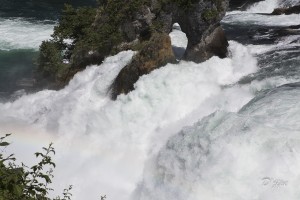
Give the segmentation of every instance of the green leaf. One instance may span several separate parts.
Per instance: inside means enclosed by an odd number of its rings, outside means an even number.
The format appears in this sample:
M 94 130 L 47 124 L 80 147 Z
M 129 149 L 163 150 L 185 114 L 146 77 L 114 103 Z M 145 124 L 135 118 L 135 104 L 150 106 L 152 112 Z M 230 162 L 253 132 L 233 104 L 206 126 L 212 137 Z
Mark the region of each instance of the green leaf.
M 13 187 L 13 191 L 15 195 L 19 197 L 20 196 L 23 194 L 23 187 L 22 189 L 21 185 L 14 185 Z
M 7 146 L 11 143 L 6 142 L 2 142 L 1 141 L 0 146 Z

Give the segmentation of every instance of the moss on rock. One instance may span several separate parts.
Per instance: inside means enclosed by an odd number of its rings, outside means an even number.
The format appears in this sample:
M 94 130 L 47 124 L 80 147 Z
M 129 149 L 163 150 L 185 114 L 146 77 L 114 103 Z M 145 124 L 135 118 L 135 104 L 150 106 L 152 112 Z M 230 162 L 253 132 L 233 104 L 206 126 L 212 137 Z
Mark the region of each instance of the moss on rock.
M 122 93 L 126 94 L 134 89 L 134 85 L 141 75 L 147 74 L 156 69 L 167 64 L 167 63 L 171 63 L 176 62 L 175 56 L 174 56 L 169 35 L 162 33 L 157 33 L 152 36 L 150 40 L 146 42 L 140 47 L 142 49 L 134 57 L 131 63 L 124 67 L 114 81 L 111 87 L 111 93 L 112 99 L 116 99 L 118 95 Z
M 203 12 L 202 17 L 204 20 L 208 22 L 213 19 L 217 17 L 219 13 L 216 9 L 212 8 L 214 9 L 207 9 Z
M 146 74 L 155 69 L 175 60 L 169 36 L 173 23 L 178 22 L 187 36 L 189 41 L 184 59 L 196 62 L 201 62 L 214 55 L 223 55 L 226 48 L 226 43 L 222 34 L 209 36 L 219 30 L 219 23 L 223 16 L 228 5 L 228 0 L 126 0 L 122 1 L 118 0 L 101 0 L 98 8 L 74 8 L 67 5 L 64 10 L 60 23 L 55 28 L 52 40 L 43 43 L 40 48 L 41 52 L 38 61 L 39 68 L 43 74 L 47 74 L 62 85 L 68 82 L 73 76 L 77 72 L 83 69 L 88 65 L 93 64 L 100 64 L 105 57 L 116 54 L 121 51 L 130 49 L 138 52 L 131 64 L 125 67 L 121 72 L 112 86 L 113 98 L 122 93 L 128 93 L 133 87 L 139 76 Z M 221 43 L 222 54 L 215 48 L 208 48 L 209 44 L 205 42 L 206 38 L 214 38 Z M 212 46 L 217 46 L 215 43 L 211 42 Z

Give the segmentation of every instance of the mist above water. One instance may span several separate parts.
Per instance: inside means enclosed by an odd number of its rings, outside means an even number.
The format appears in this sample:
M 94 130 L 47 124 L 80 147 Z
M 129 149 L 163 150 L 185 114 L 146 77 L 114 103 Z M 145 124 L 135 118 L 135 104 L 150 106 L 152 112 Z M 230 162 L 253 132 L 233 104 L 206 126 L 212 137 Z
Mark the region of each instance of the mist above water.
M 295 57 L 286 48 L 297 48 L 298 43 L 289 36 L 285 36 L 271 45 L 246 45 L 230 40 L 229 57 L 224 59 L 214 57 L 201 64 L 182 61 L 178 64 L 170 64 L 141 77 L 135 85 L 135 90 L 127 95 L 120 95 L 116 101 L 110 101 L 108 88 L 121 69 L 130 61 L 135 52 L 127 51 L 106 59 L 101 66 L 88 66 L 87 69 L 77 74 L 65 88 L 59 91 L 45 90 L 29 95 L 23 95 L 17 100 L 0 104 L 0 124 L 1 132 L 14 132 L 13 144 L 7 151 L 15 152 L 18 159 L 33 163 L 33 153 L 53 140 L 57 151 L 54 190 L 59 191 L 70 184 L 74 185 L 73 196 L 75 200 L 86 199 L 99 199 L 99 195 L 107 195 L 108 199 L 154 200 L 245 199 L 256 199 L 273 200 L 280 199 L 299 200 L 299 150 L 300 146 L 298 134 L 300 128 L 298 123 L 300 106 L 298 102 L 300 93 L 299 83 L 300 72 L 297 61 L 287 62 L 282 66 L 277 60 Z M 263 26 L 271 24 L 285 26 L 298 23 L 298 16 L 264 17 L 242 12 L 239 19 L 229 12 L 223 23 L 227 24 L 248 25 L 258 24 Z M 187 41 L 182 32 L 175 30 L 171 33 L 172 42 L 175 47 L 184 48 Z M 271 57 L 272 52 L 280 49 L 282 54 Z M 22 45 L 22 39 L 14 45 Z M 293 71 L 292 77 L 287 67 Z

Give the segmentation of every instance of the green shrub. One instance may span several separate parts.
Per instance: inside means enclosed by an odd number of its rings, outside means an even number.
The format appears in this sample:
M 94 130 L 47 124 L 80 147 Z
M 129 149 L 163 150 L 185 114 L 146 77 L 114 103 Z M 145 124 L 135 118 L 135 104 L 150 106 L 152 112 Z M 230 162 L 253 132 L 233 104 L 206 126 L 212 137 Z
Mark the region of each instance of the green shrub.
M 118 45 L 124 42 L 133 42 L 123 34 L 121 27 L 126 21 L 132 21 L 137 11 L 144 5 L 150 6 L 151 0 L 129 0 L 125 1 L 115 0 L 98 0 L 98 8 L 86 7 L 75 8 L 66 4 L 62 12 L 62 15 L 58 24 L 54 29 L 51 41 L 44 41 L 40 47 L 40 55 L 37 62 L 39 70 L 47 77 L 55 81 L 63 80 L 63 82 L 69 80 L 73 74 L 83 69 L 88 65 L 93 64 L 100 64 L 106 56 L 113 55 L 118 53 Z M 156 12 L 160 12 L 163 7 L 170 3 L 176 3 L 181 9 L 186 11 L 192 7 L 199 0 L 158 0 Z M 206 10 L 202 16 L 204 20 L 209 21 L 213 19 L 218 15 L 218 11 L 222 4 L 222 0 L 209 0 L 211 3 L 216 5 L 216 9 Z M 163 23 L 155 20 L 153 24 L 149 29 L 146 36 L 149 39 L 153 32 L 160 31 Z M 63 62 L 64 59 L 69 62 Z
M 94 21 L 96 14 L 96 8 L 84 7 L 77 8 L 73 8 L 71 5 L 65 4 L 59 24 L 54 28 L 54 32 L 52 35 L 52 39 L 47 41 L 43 41 L 40 47 L 40 51 L 39 56 L 37 60 L 38 71 L 42 73 L 45 78 L 56 81 L 63 81 L 66 77 L 69 69 L 71 65 L 67 62 L 63 62 L 64 59 L 69 62 L 73 53 L 74 48 L 78 41 L 87 37 L 85 36 L 91 32 L 91 26 Z
M 52 79 L 56 79 L 59 71 L 60 73 L 62 69 L 66 68 L 63 62 L 63 59 L 61 46 L 58 42 L 50 41 L 43 41 L 40 47 L 40 53 L 38 57 L 38 70 L 43 73 L 44 76 L 49 78 Z
M 214 19 L 218 16 L 219 12 L 215 9 L 208 9 L 204 10 L 204 11 L 202 15 L 202 17 L 205 21 L 209 21 Z
M 86 32 L 94 21 L 96 14 L 96 8 L 87 7 L 83 7 L 75 8 L 70 5 L 66 4 L 62 12 L 62 16 L 59 23 L 54 29 L 54 33 L 52 36 L 56 41 L 60 41 L 64 39 L 71 39 L 76 40 L 73 42 L 75 42 L 83 36 L 84 36 Z
M 0 147 L 3 149 L 0 152 L 0 200 L 50 200 L 48 193 L 52 190 L 49 186 L 52 182 L 53 174 L 53 169 L 56 165 L 52 160 L 51 156 L 55 154 L 55 151 L 51 143 L 47 148 L 43 148 L 43 152 L 38 152 L 34 155 L 41 160 L 38 163 L 30 167 L 23 164 L 19 166 L 15 164 L 16 158 L 15 160 L 14 153 L 8 156 L 4 156 L 3 152 L 5 148 L 10 144 L 4 140 L 11 134 L 6 134 L 5 136 L 0 138 Z M 71 186 L 63 191 L 63 197 L 56 197 L 55 200 L 70 200 L 72 195 L 70 191 L 73 187 Z
M 57 166 L 52 160 L 52 156 L 56 153 L 51 142 L 48 147 L 43 147 L 41 152 L 35 152 L 35 157 L 41 159 L 36 164 L 30 167 L 27 166 L 22 163 L 20 167 L 15 163 L 16 159 L 13 153 L 6 157 L 3 153 L 6 148 L 11 144 L 5 140 L 12 134 L 7 134 L 0 138 L 0 200 L 71 200 L 72 195 L 71 191 L 73 186 L 71 185 L 67 188 L 62 191 L 62 196 L 58 196 L 54 198 L 49 198 L 49 191 L 54 191 L 50 186 L 54 177 L 53 174 L 53 169 Z M 106 195 L 99 198 L 102 200 L 106 200 Z

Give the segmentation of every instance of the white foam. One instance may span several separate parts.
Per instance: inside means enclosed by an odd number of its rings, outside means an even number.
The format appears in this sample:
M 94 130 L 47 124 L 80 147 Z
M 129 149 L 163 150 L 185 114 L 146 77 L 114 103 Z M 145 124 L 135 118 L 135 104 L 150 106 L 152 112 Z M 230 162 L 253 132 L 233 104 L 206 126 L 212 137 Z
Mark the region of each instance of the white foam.
M 270 15 L 263 15 L 251 13 L 243 12 L 230 12 L 229 11 L 222 21 L 229 24 L 237 24 L 250 26 L 253 25 L 276 26 L 280 26 L 284 27 L 294 25 L 299 25 L 300 18 L 300 14 L 282 15 L 278 15 L 274 16 Z
M 241 112 L 237 113 L 218 112 L 187 128 L 172 138 L 168 142 L 158 155 L 148 162 L 143 180 L 136 192 L 135 199 L 144 200 L 166 200 L 170 199 L 179 200 L 213 199 L 232 200 L 244 199 L 248 200 L 253 199 L 276 200 L 286 199 L 293 200 L 299 199 L 300 174 L 299 170 L 300 164 L 299 154 L 300 150 L 299 122 L 300 116 L 300 104 L 298 100 L 300 96 L 299 83 L 297 87 L 282 87 L 267 93 L 250 102 Z
M 74 199 L 97 199 L 100 194 L 106 194 L 109 199 L 128 199 L 142 177 L 145 161 L 154 154 L 164 145 L 168 138 L 182 128 L 219 109 L 230 111 L 236 111 L 253 97 L 250 91 L 237 85 L 224 87 L 224 85 L 233 84 L 242 77 L 257 70 L 256 61 L 247 48 L 235 42 L 230 42 L 232 58 L 221 59 L 214 57 L 200 65 L 190 62 L 182 62 L 178 65 L 170 64 L 143 77 L 135 84 L 135 90 L 127 95 L 122 95 L 115 101 L 110 100 L 107 93 L 107 89 L 122 67 L 131 59 L 133 52 L 124 52 L 109 58 L 100 66 L 88 67 L 85 71 L 78 73 L 65 89 L 58 91 L 43 91 L 32 95 L 24 96 L 14 102 L 4 104 L 0 104 L 0 126 L 11 132 L 15 131 L 14 127 L 33 127 L 51 138 L 55 138 L 58 157 L 56 159 L 57 166 L 56 173 L 55 189 L 63 185 L 71 184 L 75 186 L 73 191 Z M 15 151 L 17 155 L 31 154 L 15 145 Z M 16 144 L 22 143 L 22 138 Z M 39 146 L 43 142 L 39 140 Z M 44 144 L 49 140 L 45 139 Z
M 53 31 L 54 24 L 47 24 L 42 22 L 34 21 L 27 21 L 21 18 L 12 18 L 6 19 L 0 18 L 0 50 L 25 49 L 33 49 L 37 50 L 43 40 L 50 39 L 50 35 L 54 32 Z
M 169 35 L 171 39 L 174 53 L 177 59 L 180 60 L 183 56 L 187 47 L 188 41 L 187 37 L 185 33 L 181 31 L 181 28 L 179 24 L 177 23 L 176 22 L 173 26 L 173 30 L 172 31 Z
M 272 13 L 274 9 L 283 7 L 287 7 L 294 6 L 300 4 L 300 1 L 298 0 L 265 0 L 254 4 L 247 9 L 247 12 L 254 13 Z
M 257 3 L 256 3 L 253 5 L 248 9 L 247 8 L 247 12 L 256 13 L 269 13 L 273 12 L 274 9 L 279 7 L 280 1 L 278 0 L 263 0 L 265 1 L 261 1 Z
M 298 0 L 280 0 L 280 4 L 279 2 L 280 7 L 288 7 L 298 5 L 300 4 L 300 1 Z
M 173 29 L 171 33 L 170 32 L 170 36 L 172 41 L 172 45 L 176 47 L 184 48 L 184 50 L 187 46 L 188 40 L 185 33 L 182 32 L 180 27 L 179 24 L 175 23 L 173 27 Z

